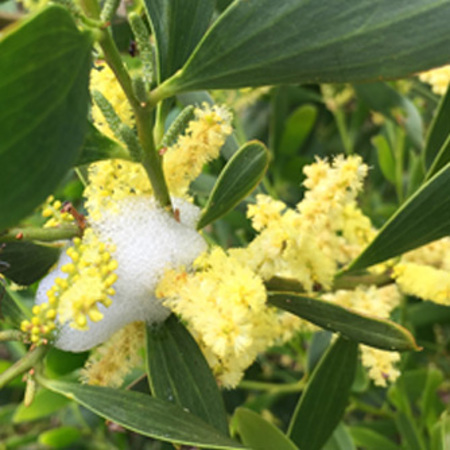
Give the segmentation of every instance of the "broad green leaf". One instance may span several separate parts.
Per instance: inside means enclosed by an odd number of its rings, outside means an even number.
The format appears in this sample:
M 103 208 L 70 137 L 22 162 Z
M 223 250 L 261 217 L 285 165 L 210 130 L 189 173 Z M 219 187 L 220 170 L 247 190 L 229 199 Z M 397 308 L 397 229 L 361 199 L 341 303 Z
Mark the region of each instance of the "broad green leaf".
M 370 108 L 381 113 L 401 126 L 404 127 L 409 137 L 416 148 L 421 149 L 423 142 L 423 126 L 422 119 L 415 105 L 406 97 L 401 94 L 392 87 L 384 83 L 373 83 L 354 86 L 357 94 Z
M 390 440 L 381 434 L 371 429 L 360 426 L 350 427 L 350 432 L 355 442 L 358 446 L 367 450 L 400 450 L 400 447 Z
M 450 2 L 441 0 L 398 2 L 386 0 L 361 0 L 357 2 L 337 2 L 333 0 L 311 1 L 287 0 L 280 1 L 266 0 L 235 0 L 211 27 L 183 68 L 164 86 L 171 92 L 215 88 L 234 88 L 265 85 L 295 83 L 347 82 L 367 80 L 380 80 L 403 76 L 447 63 L 450 58 L 450 32 L 448 25 L 450 14 Z
M 391 147 L 390 146 L 386 137 L 380 134 L 372 138 L 372 142 L 376 149 L 377 150 L 378 162 L 382 172 L 385 178 L 392 183 L 395 184 L 396 178 L 395 162 Z
M 145 5 L 152 28 L 156 43 L 158 74 L 158 82 L 163 81 L 182 67 L 206 31 L 211 19 L 214 8 L 214 0 L 145 0 Z
M 46 379 L 38 380 L 49 389 L 59 393 L 77 402 L 102 417 L 140 434 L 164 441 L 210 449 L 238 449 L 243 448 L 240 444 L 225 435 L 182 408 L 171 403 L 138 392 L 124 391 L 103 387 L 91 386 Z
M 295 293 L 279 292 L 269 292 L 268 302 L 272 305 L 292 313 L 328 330 L 337 332 L 351 339 L 376 348 L 400 351 L 419 350 L 412 335 L 406 329 L 391 321 L 377 318 L 353 311 L 331 302 L 304 296 Z
M 200 229 L 227 213 L 229 211 L 247 196 L 259 183 L 264 175 L 269 163 L 269 154 L 266 147 L 261 143 L 257 141 L 250 141 L 238 150 L 228 162 L 220 174 L 200 217 L 197 228 Z
M 362 269 L 409 251 L 450 234 L 450 162 L 412 195 L 383 226 L 376 237 L 350 265 L 347 270 L 348 272 Z
M 322 450 L 357 450 L 353 442 L 352 438 L 347 429 L 341 422 L 336 428 L 331 436 L 328 440 Z
M 271 423 L 267 421 L 254 411 L 241 407 L 236 409 L 231 423 L 239 435 L 244 445 L 253 450 L 298 450 L 298 448 L 281 430 Z
M 340 336 L 328 350 L 314 371 L 301 397 L 291 420 L 288 436 L 302 449 L 320 450 L 327 441 L 340 421 L 348 401 L 351 386 L 355 375 L 358 353 L 358 343 Z
M 157 398 L 175 403 L 186 410 L 197 416 L 226 435 L 228 431 L 227 417 L 222 397 L 212 373 L 202 353 L 194 339 L 173 314 L 169 319 L 159 326 L 147 326 L 147 364 L 149 381 L 152 393 Z
M 0 251 L 0 260 L 4 263 L 6 263 L 6 267 L 2 272 L 6 277 L 18 284 L 23 285 L 29 285 L 42 278 L 57 261 L 62 248 L 58 246 L 36 244 L 31 242 L 25 241 L 21 241 L 1 244 Z
M 435 164 L 435 160 L 437 157 L 449 136 L 450 132 L 450 89 L 448 89 L 446 93 L 442 98 L 436 111 L 432 122 L 429 128 L 426 140 L 424 152 L 425 164 L 428 169 Z
M 41 445 L 48 446 L 52 448 L 67 448 L 72 445 L 81 438 L 82 435 L 80 430 L 77 428 L 69 426 L 63 426 L 61 427 L 52 429 L 44 432 L 40 434 L 38 440 Z
M 91 53 L 91 37 L 89 33 L 79 31 L 68 11 L 60 6 L 51 6 L 15 28 L 0 41 L 0 104 L 4 106 L 0 110 L 0 178 L 0 229 L 11 226 L 28 214 L 50 194 L 75 162 L 84 137 L 89 98 L 88 88 Z
M 280 154 L 289 155 L 295 155 L 311 132 L 317 117 L 317 109 L 315 106 L 307 104 L 299 107 L 289 116 L 286 122 L 279 146 Z
M 129 153 L 122 145 L 103 134 L 91 123 L 89 122 L 87 127 L 87 131 L 80 155 L 76 162 L 77 167 L 78 166 L 91 163 L 100 160 L 112 158 L 124 159 L 128 160 L 131 159 Z
M 23 403 L 18 406 L 13 418 L 13 423 L 19 423 L 36 420 L 50 415 L 69 404 L 71 402 L 63 396 L 45 389 L 39 389 L 36 394 L 33 401 L 30 406 L 25 406 Z

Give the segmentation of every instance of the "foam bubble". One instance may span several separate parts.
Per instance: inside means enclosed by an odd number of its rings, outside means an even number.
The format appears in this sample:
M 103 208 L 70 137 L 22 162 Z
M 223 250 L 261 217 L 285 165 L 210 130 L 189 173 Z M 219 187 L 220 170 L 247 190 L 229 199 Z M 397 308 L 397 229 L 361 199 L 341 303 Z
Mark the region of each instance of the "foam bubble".
M 159 207 L 152 196 L 137 196 L 124 199 L 117 203 L 118 212 L 102 211 L 101 220 L 90 224 L 102 242 L 115 244 L 116 250 L 112 257 L 118 261 L 118 279 L 113 286 L 116 292 L 112 299 L 112 305 L 107 308 L 99 303 L 99 309 L 105 317 L 97 323 L 88 322 L 89 330 L 83 331 L 75 329 L 66 324 L 61 327 L 54 345 L 59 349 L 76 352 L 85 351 L 103 342 L 119 329 L 129 323 L 138 320 L 154 323 L 162 322 L 170 313 L 154 295 L 154 291 L 165 269 L 190 264 L 206 247 L 205 241 L 195 229 L 199 214 L 199 208 L 181 199 L 173 199 L 174 206 L 179 212 L 179 221 Z M 56 268 L 40 282 L 35 302 L 39 304 L 47 301 L 46 293 L 53 284 L 56 277 L 66 278 L 60 267 L 71 261 L 64 251 Z

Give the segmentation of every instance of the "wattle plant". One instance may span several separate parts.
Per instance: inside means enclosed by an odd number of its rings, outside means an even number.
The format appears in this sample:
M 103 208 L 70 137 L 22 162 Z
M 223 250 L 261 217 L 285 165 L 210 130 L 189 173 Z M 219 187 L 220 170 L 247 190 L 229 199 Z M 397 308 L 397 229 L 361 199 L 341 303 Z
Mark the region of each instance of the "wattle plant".
M 356 2 L 281 0 L 143 0 L 121 5 L 115 0 L 63 0 L 53 3 L 28 1 L 23 4 L 27 14 L 0 30 L 0 253 L 0 337 L 5 357 L 0 377 L 6 405 L 0 400 L 0 422 L 12 389 L 17 389 L 16 376 L 24 375 L 24 401 L 14 409 L 14 422 L 38 419 L 67 407 L 84 407 L 119 427 L 175 446 L 216 449 L 429 448 L 444 449 L 448 438 L 448 419 L 444 411 L 448 384 L 443 383 L 441 355 L 445 350 L 450 301 L 450 169 L 448 67 L 430 70 L 450 62 L 450 1 L 411 1 L 363 0 Z M 97 434 L 75 417 L 64 432 L 47 425 L 35 437 L 41 444 L 63 447 L 82 442 L 86 449 L 115 439 L 87 442 Z M 435 351 L 435 368 L 427 366 L 428 349 Z M 42 408 L 54 394 L 56 407 Z M 419 79 L 432 85 L 434 93 L 413 75 L 423 71 Z M 287 398 L 281 409 L 275 409 L 279 397 Z M 4 437 L 11 446 L 9 430 Z

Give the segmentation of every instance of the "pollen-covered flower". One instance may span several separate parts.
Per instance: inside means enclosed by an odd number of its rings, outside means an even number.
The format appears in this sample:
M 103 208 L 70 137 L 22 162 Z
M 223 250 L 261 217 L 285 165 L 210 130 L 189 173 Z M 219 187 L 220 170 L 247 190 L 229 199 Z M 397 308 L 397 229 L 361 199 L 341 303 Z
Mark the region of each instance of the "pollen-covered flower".
M 369 220 L 357 206 L 356 197 L 362 186 L 362 181 L 367 172 L 367 167 L 357 155 L 349 158 L 337 157 L 331 162 L 318 159 L 315 163 L 304 168 L 307 177 L 304 184 L 308 190 L 296 210 L 289 209 L 283 203 L 261 195 L 257 196 L 257 203 L 249 207 L 248 216 L 252 219 L 253 227 L 261 233 L 244 249 L 233 250 L 233 255 L 246 263 L 265 280 L 275 276 L 293 278 L 299 281 L 306 291 L 311 291 L 318 284 L 325 289 L 330 288 L 335 274 L 339 266 L 347 263 L 358 254 L 361 250 L 373 237 L 375 233 Z
M 214 247 L 210 253 L 204 253 L 193 263 L 194 273 L 183 270 L 168 270 L 158 286 L 157 294 L 171 310 L 180 315 L 199 344 L 215 374 L 222 384 L 227 387 L 234 387 L 242 377 L 244 371 L 254 360 L 259 353 L 265 350 L 277 340 L 290 337 L 302 321 L 296 317 L 291 321 L 283 320 L 287 313 L 280 312 L 266 304 L 266 292 L 261 278 L 243 263 L 228 255 L 220 247 Z
M 398 286 L 405 294 L 416 296 L 422 299 L 445 305 L 450 305 L 450 238 L 446 237 L 409 252 L 402 256 L 400 263 L 395 266 L 393 270 L 393 276 Z
M 163 167 L 170 192 L 179 197 L 185 196 L 191 182 L 200 175 L 203 168 L 206 163 L 217 158 L 222 147 L 227 137 L 232 132 L 231 123 L 231 114 L 225 107 L 215 105 L 211 107 L 205 103 L 200 107 L 195 108 L 194 113 L 194 119 L 190 121 L 184 134 L 179 137 L 176 143 L 165 151 L 163 162 Z

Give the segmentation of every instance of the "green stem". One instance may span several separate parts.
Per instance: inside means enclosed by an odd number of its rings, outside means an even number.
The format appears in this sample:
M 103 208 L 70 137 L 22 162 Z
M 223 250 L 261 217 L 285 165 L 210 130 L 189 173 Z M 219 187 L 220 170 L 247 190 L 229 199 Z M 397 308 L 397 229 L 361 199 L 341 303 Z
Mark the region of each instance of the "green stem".
M 0 242 L 36 241 L 49 242 L 61 240 L 70 239 L 81 234 L 78 225 L 69 225 L 51 228 L 27 227 L 19 228 L 21 227 L 12 228 L 2 233 L 0 231 Z
M 353 152 L 353 147 L 350 136 L 348 132 L 347 127 L 345 121 L 345 115 L 341 109 L 336 109 L 333 113 L 341 140 L 343 144 L 345 151 L 347 155 L 351 155 Z
M 171 211 L 171 201 L 170 196 L 163 171 L 162 160 L 156 149 L 153 136 L 153 113 L 150 106 L 148 105 L 144 108 L 142 108 L 136 116 L 137 128 L 138 134 L 142 148 L 142 163 L 148 175 L 153 188 L 155 197 L 163 208 Z
M 25 335 L 20 331 L 16 330 L 3 330 L 5 331 L 0 331 L 0 342 L 5 341 L 19 341 L 23 342 L 24 340 Z
M 0 389 L 4 387 L 8 383 L 18 376 L 34 367 L 40 360 L 44 357 L 48 350 L 47 346 L 42 345 L 37 347 L 30 351 L 22 358 L 4 372 L 0 374 Z
M 300 392 L 304 389 L 306 383 L 306 379 L 302 378 L 298 382 L 285 384 L 270 383 L 266 382 L 261 382 L 248 380 L 244 380 L 239 383 L 238 388 L 242 389 L 251 390 L 267 391 L 273 394 L 284 394 Z
M 139 139 L 143 150 L 142 163 L 148 175 L 153 188 L 155 197 L 162 207 L 171 211 L 171 201 L 166 182 L 163 174 L 161 158 L 156 150 L 153 138 L 153 118 L 152 110 L 157 103 L 167 96 L 171 95 L 171 91 L 167 92 L 159 87 L 150 93 L 148 103 L 141 103 L 136 97 L 134 92 L 131 78 L 125 66 L 109 29 L 100 30 L 100 36 L 98 41 L 103 51 L 105 60 L 115 75 L 134 112 Z M 87 15 L 95 19 L 100 18 L 100 9 L 97 0 L 81 0 L 83 9 Z

